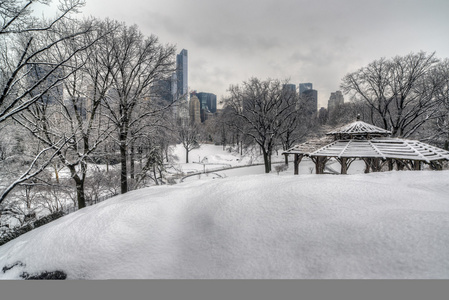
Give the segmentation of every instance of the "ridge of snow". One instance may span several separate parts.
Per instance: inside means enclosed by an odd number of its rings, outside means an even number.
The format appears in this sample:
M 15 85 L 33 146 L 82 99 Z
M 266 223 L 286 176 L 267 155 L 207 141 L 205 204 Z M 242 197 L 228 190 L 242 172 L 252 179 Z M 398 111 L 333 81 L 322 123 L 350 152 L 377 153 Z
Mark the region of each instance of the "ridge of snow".
M 169 186 L 158 186 L 130 192 L 78 211 L 32 231 L 0 247 L 0 267 L 16 265 L 9 270 L 0 273 L 0 279 L 19 279 L 23 272 L 33 274 L 45 271 L 64 271 L 68 279 L 195 278 L 443 278 L 449 278 L 449 201 L 446 196 L 449 189 L 449 171 L 402 171 L 341 176 L 323 175 L 278 176 L 274 174 L 240 176 L 210 181 L 198 181 Z

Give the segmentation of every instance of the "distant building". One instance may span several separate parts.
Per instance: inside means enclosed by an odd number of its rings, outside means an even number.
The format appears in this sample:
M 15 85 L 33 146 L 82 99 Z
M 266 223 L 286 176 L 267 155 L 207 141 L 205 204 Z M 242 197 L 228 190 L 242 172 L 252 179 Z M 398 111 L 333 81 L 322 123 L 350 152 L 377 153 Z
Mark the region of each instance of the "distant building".
M 206 109 L 213 113 L 215 113 L 217 109 L 217 96 L 214 94 L 212 93 L 200 92 L 196 94 L 200 101 L 201 105 L 201 109 Z
M 199 98 L 194 94 L 190 97 L 189 106 L 189 112 L 190 120 L 191 124 L 200 124 L 201 122 L 200 103 Z
M 177 75 L 175 71 L 171 76 L 171 84 L 170 91 L 171 89 L 172 98 L 173 100 L 177 100 L 178 89 L 177 86 L 178 86 L 177 79 Z
M 296 85 L 294 84 L 284 84 L 283 86 L 283 90 L 287 90 L 291 92 L 296 94 Z
M 55 70 L 54 66 L 50 65 L 40 64 L 32 64 L 28 66 L 27 80 L 28 85 L 28 89 L 31 89 L 30 95 L 33 97 L 40 97 L 39 101 L 41 101 L 46 104 L 55 104 L 58 100 L 62 102 L 63 96 L 63 87 L 61 79 L 63 77 L 62 70 Z
M 331 113 L 339 106 L 344 104 L 344 98 L 341 91 L 335 91 L 337 92 L 332 92 L 328 101 L 328 110 L 329 114 L 333 114 Z
M 187 100 L 188 94 L 187 96 L 188 90 L 188 52 L 185 48 L 177 55 L 176 60 L 176 82 L 177 96 L 180 97 L 185 95 L 185 99 Z
M 184 48 L 176 57 L 176 72 L 172 73 L 170 80 L 170 85 L 171 97 L 172 101 L 176 101 L 176 105 L 173 106 L 172 110 L 175 117 L 184 121 L 189 118 L 189 114 L 188 101 L 189 98 L 188 93 L 188 51 Z
M 313 88 L 313 84 L 311 83 L 300 83 L 299 86 L 299 95 L 302 95 L 305 91 L 310 90 L 314 89 Z
M 305 91 L 304 91 L 301 96 L 303 102 L 302 102 L 306 110 L 307 115 L 313 116 L 317 117 L 318 107 L 318 93 L 316 90 L 310 89 Z
M 172 82 L 171 78 L 167 79 L 163 79 L 157 80 L 153 83 L 152 88 L 151 96 L 157 99 L 170 103 L 173 101 L 173 97 L 172 90 L 171 91 Z
M 297 101 L 298 100 L 296 96 L 297 96 L 296 85 L 294 84 L 283 84 L 282 89 L 283 89 L 283 93 L 285 93 L 285 95 L 292 95 L 292 96 L 297 99 L 294 101 Z M 299 102 L 296 102 L 295 107 L 296 111 L 299 108 L 300 104 Z
M 299 92 L 301 104 L 299 105 L 304 108 L 305 108 L 307 115 L 314 116 L 316 117 L 318 112 L 318 93 L 317 91 L 313 89 L 313 87 L 312 83 L 300 83 L 299 86 Z
M 328 119 L 328 111 L 325 107 L 321 107 L 318 113 L 318 120 L 320 125 L 323 125 L 327 123 Z
M 201 93 L 196 93 L 196 95 L 199 99 L 200 103 L 201 122 L 205 122 L 208 118 L 216 112 L 217 108 L 217 98 L 215 94 L 211 93 L 199 92 Z

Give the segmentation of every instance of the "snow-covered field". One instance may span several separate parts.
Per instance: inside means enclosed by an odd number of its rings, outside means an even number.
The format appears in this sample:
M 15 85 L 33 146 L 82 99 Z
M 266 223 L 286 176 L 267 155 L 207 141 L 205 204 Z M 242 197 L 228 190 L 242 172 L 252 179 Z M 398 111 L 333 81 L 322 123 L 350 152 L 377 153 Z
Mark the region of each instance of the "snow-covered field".
M 207 171 L 213 171 L 220 170 L 231 167 L 237 167 L 263 163 L 263 158 L 257 149 L 249 150 L 242 155 L 239 154 L 234 151 L 230 151 L 229 146 L 225 149 L 221 146 L 208 144 L 204 144 L 198 149 L 193 149 L 189 154 L 189 164 L 185 163 L 186 159 L 186 154 L 184 149 L 180 143 L 173 148 L 172 156 L 174 157 L 172 163 L 176 170 L 179 170 L 186 174 Z M 280 162 L 284 160 L 280 150 L 278 155 L 274 154 L 272 158 L 273 162 Z
M 449 278 L 449 171 L 409 171 L 346 175 L 325 175 L 303 174 L 295 177 L 290 170 L 279 176 L 275 173 L 267 174 L 234 176 L 208 181 L 198 180 L 170 186 L 157 186 L 130 192 L 83 209 L 30 232 L 0 247 L 0 279 L 18 279 L 25 272 L 31 275 L 45 272 L 60 271 L 66 273 L 68 279 L 161 278 Z

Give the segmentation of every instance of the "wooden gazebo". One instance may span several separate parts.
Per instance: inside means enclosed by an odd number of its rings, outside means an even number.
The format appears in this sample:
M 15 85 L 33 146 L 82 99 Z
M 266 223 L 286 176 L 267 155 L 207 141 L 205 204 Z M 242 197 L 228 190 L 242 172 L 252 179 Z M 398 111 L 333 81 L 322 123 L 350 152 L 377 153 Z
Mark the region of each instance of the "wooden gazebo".
M 358 120 L 357 121 L 347 125 L 335 131 L 330 132 L 326 135 L 333 136 L 333 141 L 324 146 L 315 147 L 313 150 L 307 149 L 302 143 L 282 153 L 285 155 L 294 155 L 294 163 L 295 169 L 294 174 L 298 174 L 300 160 L 305 156 L 309 157 L 315 163 L 316 174 L 323 174 L 326 163 L 333 157 L 341 164 L 341 174 L 347 174 L 348 169 L 353 161 L 360 159 L 364 161 L 366 166 L 365 173 L 381 171 L 386 164 L 389 170 L 393 170 L 395 165 L 398 170 L 408 169 L 411 170 L 421 170 L 423 162 L 427 164 L 433 169 L 438 170 L 442 169 L 442 162 L 449 159 L 449 152 L 439 148 L 414 140 L 409 140 L 387 137 L 392 133 L 386 130 Z

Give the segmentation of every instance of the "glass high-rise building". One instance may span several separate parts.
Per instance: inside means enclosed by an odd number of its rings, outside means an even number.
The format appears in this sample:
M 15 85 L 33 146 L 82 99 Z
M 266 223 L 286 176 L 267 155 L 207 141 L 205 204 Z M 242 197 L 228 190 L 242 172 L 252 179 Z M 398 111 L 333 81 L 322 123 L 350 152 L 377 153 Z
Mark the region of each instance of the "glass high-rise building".
M 296 85 L 294 84 L 283 84 L 283 89 L 289 91 L 293 93 L 296 93 Z
M 315 116 L 317 115 L 318 99 L 318 93 L 317 91 L 312 89 L 308 89 L 303 92 L 301 96 L 304 102 L 307 114 L 309 114 Z
M 217 98 L 215 94 L 211 93 L 210 93 L 201 92 L 196 94 L 198 97 L 200 101 L 201 105 L 201 109 L 206 109 L 213 113 L 215 113 L 217 108 Z
M 299 95 L 302 95 L 305 91 L 310 90 L 314 89 L 313 88 L 313 84 L 311 83 L 300 83 L 299 86 Z
M 313 84 L 311 83 L 300 83 L 299 86 L 299 92 L 301 104 L 300 106 L 302 106 L 307 114 L 315 116 L 317 115 L 318 107 L 318 93 L 317 91 L 313 89 Z
M 186 100 L 188 96 L 188 51 L 184 48 L 177 56 L 176 61 L 177 70 L 176 68 L 177 89 L 177 93 L 179 97 L 184 95 Z

